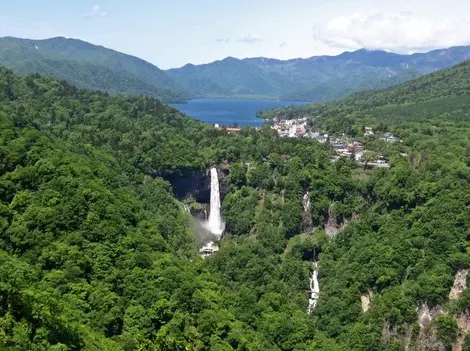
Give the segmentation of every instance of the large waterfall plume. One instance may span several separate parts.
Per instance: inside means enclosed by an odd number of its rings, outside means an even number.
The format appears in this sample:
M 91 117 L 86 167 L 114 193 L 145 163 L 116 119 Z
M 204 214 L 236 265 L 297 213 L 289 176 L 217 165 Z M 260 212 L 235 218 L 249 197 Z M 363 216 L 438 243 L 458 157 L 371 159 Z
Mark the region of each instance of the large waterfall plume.
M 219 184 L 218 173 L 216 168 L 211 168 L 210 172 L 211 174 L 211 181 L 210 204 L 210 212 L 208 221 L 205 224 L 205 228 L 215 235 L 219 237 L 221 236 L 225 228 L 225 224 L 222 218 L 221 213 L 221 208 L 220 195 Z

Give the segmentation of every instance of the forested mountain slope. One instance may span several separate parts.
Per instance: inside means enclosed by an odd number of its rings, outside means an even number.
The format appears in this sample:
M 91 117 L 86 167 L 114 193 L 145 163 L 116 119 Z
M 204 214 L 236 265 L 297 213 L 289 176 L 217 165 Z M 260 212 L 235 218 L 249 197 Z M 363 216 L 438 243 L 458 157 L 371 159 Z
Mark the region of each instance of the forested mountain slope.
M 327 103 L 284 108 L 268 111 L 262 111 L 259 115 L 265 118 L 297 118 L 305 115 L 310 116 L 319 124 L 323 124 L 327 121 L 332 123 L 331 130 L 337 133 L 342 132 L 353 124 L 360 122 L 393 124 L 406 121 L 413 121 L 419 119 L 429 119 L 433 117 L 440 116 L 446 119 L 453 118 L 469 119 L 470 75 L 470 60 L 463 63 L 387 89 L 357 93 L 347 98 Z M 346 124 L 341 126 L 341 122 Z
M 311 126 L 338 135 L 345 133 L 364 143 L 366 149 L 377 151 L 391 160 L 392 169 L 375 173 L 366 183 L 366 197 L 374 204 L 360 219 L 347 227 L 320 257 L 322 293 L 317 315 L 330 336 L 346 332 L 348 344 L 354 349 L 380 350 L 384 342 L 390 343 L 384 349 L 442 350 L 446 349 L 469 350 L 470 344 L 464 324 L 469 320 L 469 289 L 457 288 L 462 281 L 465 288 L 469 265 L 470 197 L 470 60 L 458 65 L 389 89 L 360 93 L 335 102 L 264 112 L 264 116 L 287 118 L 310 116 Z M 402 138 L 402 143 L 390 144 L 380 139 L 382 132 L 390 132 Z M 365 125 L 375 129 L 376 136 L 363 137 Z M 364 304 L 358 304 L 358 292 L 364 301 L 371 301 L 371 307 L 364 313 Z M 449 293 L 452 286 L 463 293 L 459 298 Z M 336 314 L 338 319 L 329 319 Z
M 297 257 L 285 258 L 290 264 L 284 268 L 280 264 L 280 255 L 288 237 L 299 232 L 302 188 L 297 178 L 306 164 L 336 173 L 329 163 L 329 150 L 315 143 L 287 140 L 280 142 L 269 130 L 259 133 L 248 129 L 241 135 L 228 135 L 187 117 L 151 98 L 110 97 L 99 93 L 80 90 L 66 83 L 35 75 L 21 78 L 4 69 L 0 69 L 1 166 L 0 287 L 0 344 L 14 349 L 41 350 L 121 350 L 153 349 L 166 350 L 202 350 L 225 349 L 272 350 L 313 345 L 314 326 L 305 313 L 307 297 L 304 290 L 309 268 Z M 229 238 L 225 254 L 237 260 L 252 261 L 251 269 L 232 271 L 240 263 L 227 261 L 228 270 L 219 271 L 216 263 L 210 265 L 196 256 L 196 244 L 186 216 L 171 194 L 170 184 L 163 181 L 159 176 L 183 174 L 206 169 L 209 165 L 221 164 L 226 159 L 232 164 L 231 183 L 235 184 L 224 209 L 230 231 L 236 236 L 249 234 L 255 222 L 253 215 L 266 178 L 263 172 L 275 170 L 278 174 L 273 180 L 285 182 L 286 192 L 283 197 L 265 194 L 266 211 L 256 220 L 258 242 L 232 245 Z M 272 310 L 265 304 L 274 298 L 278 307 L 263 319 L 255 316 L 262 311 Z M 261 167 L 246 173 L 242 161 Z M 261 160 L 270 154 L 273 169 Z M 280 154 L 292 155 L 292 161 L 281 161 Z M 305 161 L 294 156 L 299 153 L 310 155 Z M 314 334 L 335 345 L 318 331 Z M 320 206 L 315 216 L 320 219 L 323 210 Z M 276 318 L 279 325 L 273 328 L 272 318 Z M 276 334 L 284 327 L 285 331 L 281 338 Z M 339 177 L 340 182 L 348 182 L 347 178 Z M 333 193 L 344 194 L 338 187 Z M 256 303 L 258 312 L 250 310 Z
M 337 56 L 317 56 L 305 59 L 282 60 L 263 58 L 236 59 L 231 57 L 208 64 L 198 65 L 189 64 L 180 68 L 168 70 L 167 73 L 183 86 L 189 89 L 199 96 L 220 97 L 240 97 L 263 98 L 316 102 L 337 99 L 362 90 L 382 88 L 398 84 L 425 74 L 460 63 L 470 58 L 470 47 L 454 47 L 452 48 L 410 55 L 402 55 L 380 51 L 360 50 L 353 52 L 346 52 Z
M 258 131 L 246 128 L 239 134 L 228 134 L 188 118 L 152 98 L 111 97 L 101 93 L 80 90 L 67 83 L 36 75 L 22 78 L 0 68 L 0 345 L 12 350 L 278 350 L 286 351 L 341 350 L 402 350 L 443 349 L 469 341 L 460 321 L 469 319 L 470 290 L 466 289 L 454 300 L 448 298 L 456 273 L 470 269 L 470 153 L 469 146 L 470 124 L 463 105 L 457 107 L 462 118 L 453 118 L 454 104 L 438 115 L 421 118 L 417 103 L 406 104 L 418 119 L 400 120 L 383 127 L 399 133 L 404 143 L 388 144 L 374 137 L 363 143 L 390 158 L 391 169 L 367 170 L 344 158 L 332 163 L 329 148 L 309 139 L 279 139 L 268 127 Z M 230 173 L 222 180 L 227 191 L 221 207 L 228 227 L 219 252 L 206 260 L 199 258 L 188 217 L 172 194 L 171 184 L 162 180 L 203 171 L 214 164 Z M 309 281 L 314 261 L 318 262 L 321 298 L 311 316 L 307 315 Z M 439 98 L 452 98 L 469 87 L 469 80 L 458 83 L 460 75 L 447 75 L 448 94 Z M 326 113 L 324 122 L 351 119 L 344 105 Z M 339 234 L 332 239 L 326 235 L 325 226 L 335 226 Z M 434 312 L 426 325 L 419 319 L 428 308 Z M 361 296 L 371 299 L 367 309 L 361 308 Z M 361 129 L 353 122 L 347 129 Z M 415 101 L 422 101 L 417 91 Z
M 112 94 L 137 95 L 146 95 L 155 97 L 167 102 L 183 101 L 189 97 L 188 93 L 171 79 L 167 74 L 155 66 L 141 59 L 99 46 L 94 45 L 80 40 L 59 37 L 43 40 L 35 40 L 6 37 L 0 39 L 0 64 L 11 69 L 20 74 L 38 73 L 51 75 L 59 79 L 64 79 L 80 87 L 95 90 L 107 91 Z

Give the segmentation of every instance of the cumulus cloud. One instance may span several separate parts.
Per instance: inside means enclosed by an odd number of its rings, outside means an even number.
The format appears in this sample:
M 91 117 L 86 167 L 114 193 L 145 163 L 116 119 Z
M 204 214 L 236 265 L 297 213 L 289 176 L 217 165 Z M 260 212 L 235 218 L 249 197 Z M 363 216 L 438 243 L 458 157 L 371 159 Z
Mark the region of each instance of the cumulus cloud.
M 85 17 L 89 18 L 98 17 L 106 17 L 108 14 L 108 12 L 104 11 L 100 5 L 94 5 L 91 9 L 86 15 L 85 13 Z
M 317 23 L 313 30 L 315 40 L 332 47 L 344 49 L 358 49 L 362 48 L 373 49 L 378 49 L 403 53 L 407 53 L 430 50 L 439 48 L 470 44 L 470 18 L 448 19 L 426 19 L 415 16 L 409 12 L 396 14 L 389 14 L 379 13 L 368 15 L 357 13 L 347 16 L 342 16 L 334 18 L 325 23 Z
M 258 43 L 262 41 L 262 38 L 254 34 L 253 34 L 237 39 L 237 41 L 242 43 L 251 44 Z

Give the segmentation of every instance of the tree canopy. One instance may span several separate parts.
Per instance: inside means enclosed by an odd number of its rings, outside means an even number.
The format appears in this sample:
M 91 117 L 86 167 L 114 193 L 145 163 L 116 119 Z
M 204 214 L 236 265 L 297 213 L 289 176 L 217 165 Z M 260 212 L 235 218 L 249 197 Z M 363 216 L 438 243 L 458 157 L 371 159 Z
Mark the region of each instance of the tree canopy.
M 364 141 L 372 151 L 385 153 L 393 166 L 389 169 L 366 170 L 347 158 L 332 162 L 332 153 L 328 147 L 311 140 L 278 138 L 270 129 L 244 129 L 238 134 L 229 134 L 192 120 L 151 97 L 114 97 L 104 93 L 81 90 L 65 82 L 38 75 L 22 78 L 5 69 L 0 69 L 0 345 L 12 350 L 345 350 L 402 350 L 409 331 L 412 345 L 420 342 L 417 309 L 424 304 L 445 308 L 449 313 L 434 320 L 435 336 L 444 346 L 451 346 L 458 334 L 454 316 L 468 310 L 468 290 L 455 302 L 447 300 L 455 272 L 470 268 L 470 156 L 469 141 L 470 123 L 464 101 L 469 84 L 465 65 L 423 79 L 433 86 L 435 77 L 448 79 L 428 90 L 422 80 L 414 99 L 395 106 L 381 106 L 382 111 L 407 111 L 409 118 L 397 118 L 384 127 L 400 135 L 404 143 L 389 144 L 376 137 Z M 227 191 L 221 208 L 228 225 L 218 253 L 205 260 L 197 256 L 197 244 L 187 216 L 174 195 L 169 178 L 203 171 L 214 165 L 228 168 L 228 176 L 222 180 Z M 352 100 L 331 104 L 319 120 L 328 129 L 348 118 L 351 130 L 360 130 L 365 122 L 386 123 L 371 112 L 380 107 L 367 108 L 374 95 L 366 95 L 364 107 L 351 112 L 368 119 L 354 118 L 345 112 Z M 311 317 L 307 314 L 308 287 L 314 260 L 318 261 L 321 297 Z M 361 310 L 361 294 L 373 296 L 368 312 Z M 327 237 L 325 227 L 335 224 L 339 233 L 333 240 Z M 422 106 L 441 106 L 428 113 Z M 420 98 L 420 94 L 433 94 L 433 99 Z

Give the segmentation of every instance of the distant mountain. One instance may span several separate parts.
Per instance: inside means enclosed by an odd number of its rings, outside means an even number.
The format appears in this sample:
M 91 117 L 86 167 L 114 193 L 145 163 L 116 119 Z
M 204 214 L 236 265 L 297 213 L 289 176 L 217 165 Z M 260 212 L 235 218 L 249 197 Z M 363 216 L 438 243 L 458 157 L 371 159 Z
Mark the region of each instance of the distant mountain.
M 399 85 L 378 90 L 358 92 L 350 96 L 335 101 L 299 106 L 293 106 L 260 112 L 259 116 L 266 119 L 281 118 L 293 119 L 304 117 L 312 117 L 313 122 L 332 133 L 353 133 L 352 125 L 394 125 L 406 122 L 420 122 L 427 120 L 437 119 L 447 121 L 470 121 L 470 59 L 457 65 L 431 73 Z
M 60 37 L 43 40 L 34 40 L 6 37 L 0 39 L 0 65 L 7 67 L 20 74 L 40 73 L 50 75 L 69 82 L 83 88 L 106 91 L 112 94 L 135 95 L 149 95 L 167 102 L 182 101 L 189 97 L 188 93 L 163 71 L 157 67 L 141 59 L 79 40 Z
M 410 55 L 402 55 L 381 51 L 372 51 L 364 49 L 352 52 L 346 52 L 337 56 L 318 56 L 305 59 L 280 60 L 265 58 L 256 58 L 238 59 L 230 57 L 220 61 L 202 65 L 189 65 L 167 71 L 168 75 L 181 85 L 201 97 L 219 97 L 234 98 L 238 97 L 298 100 L 314 102 L 325 101 L 340 98 L 358 91 L 388 87 L 459 63 L 470 58 L 470 45 Z

